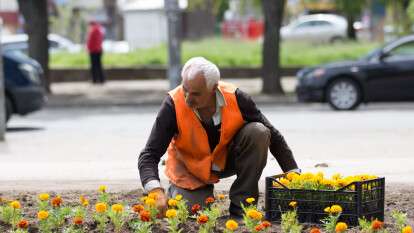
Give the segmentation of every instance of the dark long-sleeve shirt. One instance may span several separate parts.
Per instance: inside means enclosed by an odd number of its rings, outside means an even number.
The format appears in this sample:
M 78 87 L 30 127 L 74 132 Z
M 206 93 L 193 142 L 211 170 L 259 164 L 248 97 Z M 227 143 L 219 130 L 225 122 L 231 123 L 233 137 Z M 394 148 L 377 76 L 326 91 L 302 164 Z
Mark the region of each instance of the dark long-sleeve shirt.
M 171 96 L 167 95 L 163 102 L 154 124 L 150 135 L 146 145 L 140 154 L 138 161 L 138 167 L 141 180 L 143 187 L 148 182 L 152 180 L 159 180 L 158 165 L 162 156 L 164 155 L 174 135 L 178 133 L 175 109 L 174 103 Z M 267 119 L 260 111 L 249 95 L 238 88 L 235 93 L 238 105 L 244 121 L 247 122 L 260 122 L 270 129 L 271 133 L 270 151 L 276 159 L 284 172 L 298 168 L 291 151 L 284 138 L 280 133 Z M 202 124 L 205 129 L 209 140 L 210 147 L 212 151 L 219 141 L 220 134 L 217 128 L 208 124 Z

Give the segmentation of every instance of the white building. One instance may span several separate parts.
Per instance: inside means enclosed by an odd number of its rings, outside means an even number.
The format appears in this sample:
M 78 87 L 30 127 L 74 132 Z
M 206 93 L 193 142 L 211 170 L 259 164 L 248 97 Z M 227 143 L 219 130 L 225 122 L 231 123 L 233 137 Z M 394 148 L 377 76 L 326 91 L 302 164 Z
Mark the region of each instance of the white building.
M 124 18 L 124 31 L 125 39 L 129 44 L 132 49 L 152 47 L 160 44 L 166 42 L 167 38 L 167 20 L 164 7 L 164 0 L 130 0 L 125 2 L 125 3 L 121 10 Z M 187 0 L 179 0 L 179 6 L 181 10 L 187 8 Z

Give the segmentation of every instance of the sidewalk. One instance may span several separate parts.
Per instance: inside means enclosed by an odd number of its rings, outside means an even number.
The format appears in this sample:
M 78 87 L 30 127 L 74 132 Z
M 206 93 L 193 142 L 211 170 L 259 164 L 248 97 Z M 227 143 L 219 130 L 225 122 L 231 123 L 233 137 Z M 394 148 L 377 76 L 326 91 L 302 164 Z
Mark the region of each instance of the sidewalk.
M 88 82 L 77 82 L 53 83 L 51 87 L 53 95 L 48 95 L 48 100 L 47 107 L 57 108 L 60 107 L 89 107 L 112 106 L 126 106 L 149 105 L 160 105 L 169 88 L 169 84 L 167 80 L 141 80 L 139 81 L 112 81 L 108 82 L 103 85 L 93 85 Z M 282 86 L 287 94 L 282 96 L 272 95 L 265 95 L 260 93 L 262 82 L 260 78 L 252 79 L 226 79 L 225 81 L 233 83 L 242 90 L 250 94 L 257 104 L 274 104 L 289 105 L 297 102 L 294 92 L 294 88 L 297 83 L 293 76 L 282 79 Z

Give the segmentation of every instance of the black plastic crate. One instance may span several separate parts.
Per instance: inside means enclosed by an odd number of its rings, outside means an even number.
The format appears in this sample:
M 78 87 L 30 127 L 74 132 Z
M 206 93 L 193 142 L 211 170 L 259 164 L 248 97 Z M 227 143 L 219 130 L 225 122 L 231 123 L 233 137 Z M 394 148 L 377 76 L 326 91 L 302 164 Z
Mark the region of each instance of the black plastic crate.
M 315 190 L 289 189 L 285 186 L 277 181 L 277 178 L 284 177 L 285 174 L 266 177 L 266 183 L 265 204 L 266 218 L 270 221 L 280 221 L 281 214 L 290 210 L 289 204 L 292 200 L 297 202 L 297 212 L 299 222 L 316 223 L 321 224 L 320 220 L 327 216 L 324 209 L 335 204 L 340 205 L 343 209 L 340 220 L 352 226 L 358 225 L 358 218 L 364 217 L 369 220 L 376 219 L 384 221 L 385 178 L 379 178 L 358 182 L 354 182 L 338 190 Z M 274 187 L 272 182 L 277 182 L 282 187 Z

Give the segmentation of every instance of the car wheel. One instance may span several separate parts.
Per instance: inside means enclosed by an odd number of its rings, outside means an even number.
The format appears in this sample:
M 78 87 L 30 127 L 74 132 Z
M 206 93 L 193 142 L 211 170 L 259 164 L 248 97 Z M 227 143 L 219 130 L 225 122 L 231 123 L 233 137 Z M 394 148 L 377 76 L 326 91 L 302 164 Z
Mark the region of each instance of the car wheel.
M 13 112 L 13 108 L 12 103 L 9 97 L 6 96 L 5 101 L 6 118 L 6 121 L 7 123 L 10 118 Z
M 356 82 L 350 79 L 345 78 L 341 78 L 334 81 L 330 84 L 327 89 L 326 96 L 328 102 L 333 109 L 338 110 L 351 110 L 356 108 L 361 102 L 361 92 L 360 88 Z

